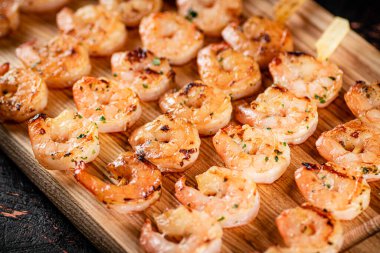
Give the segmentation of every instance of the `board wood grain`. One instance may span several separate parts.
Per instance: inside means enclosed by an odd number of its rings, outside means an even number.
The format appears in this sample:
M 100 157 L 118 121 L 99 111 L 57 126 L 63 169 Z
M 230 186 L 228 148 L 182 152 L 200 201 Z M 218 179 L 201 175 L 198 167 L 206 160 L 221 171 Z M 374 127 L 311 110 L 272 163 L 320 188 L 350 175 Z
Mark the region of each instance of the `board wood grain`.
M 181 174 L 166 174 L 163 178 L 163 191 L 161 199 L 150 208 L 143 212 L 129 215 L 123 215 L 115 212 L 96 200 L 94 196 L 74 180 L 71 172 L 47 171 L 36 162 L 32 153 L 25 122 L 24 124 L 0 124 L 0 146 L 15 162 L 20 168 L 76 226 L 87 237 L 102 251 L 113 252 L 142 252 L 138 240 L 141 226 L 146 218 L 150 218 L 166 209 L 175 207 L 179 204 L 173 195 L 174 184 Z M 223 252 L 249 252 L 262 251 L 273 244 L 283 244 L 274 222 L 276 216 L 284 209 L 294 207 L 305 201 L 295 185 L 294 172 L 303 161 L 312 162 L 323 162 L 315 147 L 315 141 L 321 133 L 354 118 L 348 109 L 343 99 L 344 92 L 357 80 L 373 81 L 380 80 L 380 55 L 378 51 L 354 32 L 350 31 L 339 47 L 330 58 L 344 70 L 344 85 L 339 97 L 325 109 L 319 109 L 319 122 L 317 130 L 305 143 L 291 147 L 291 164 L 283 176 L 272 185 L 258 185 L 261 198 L 261 206 L 257 219 L 245 226 L 224 230 L 223 245 Z M 294 36 L 296 49 L 315 55 L 314 44 L 332 20 L 333 16 L 312 1 L 307 1 L 296 14 L 289 19 L 287 23 Z M 0 62 L 10 62 L 14 66 L 21 65 L 15 56 L 15 48 L 22 43 L 35 38 L 42 41 L 47 41 L 57 33 L 54 16 L 22 15 L 21 27 L 18 32 L 7 39 L 0 40 Z M 372 182 L 371 200 L 369 208 L 355 220 L 343 222 L 345 234 L 344 250 L 349 248 L 380 231 L 380 182 Z M 100 134 L 101 152 L 98 158 L 91 165 L 99 174 L 103 174 L 103 166 L 117 157 L 120 152 L 131 149 L 127 141 L 128 133 Z M 214 165 L 223 165 L 215 152 L 210 138 L 202 138 L 201 153 L 195 164 L 184 173 L 189 179 L 190 184 L 195 185 L 194 177 Z M 65 108 L 75 108 L 72 98 L 72 91 L 68 90 L 49 90 L 49 103 L 45 113 L 54 118 Z M 244 14 L 247 18 L 252 15 L 272 16 L 272 10 L 275 0 L 244 0 Z M 175 68 L 177 85 L 181 86 L 192 80 L 199 78 L 194 60 L 187 65 Z M 91 75 L 111 77 L 109 58 L 92 58 L 93 69 Z M 135 128 L 150 121 L 161 113 L 155 102 L 143 103 L 143 113 Z M 133 49 L 140 45 L 137 28 L 129 31 L 129 40 L 125 49 Z M 72 4 L 74 8 L 84 4 L 84 2 Z M 377 248 L 367 250 L 375 252 Z

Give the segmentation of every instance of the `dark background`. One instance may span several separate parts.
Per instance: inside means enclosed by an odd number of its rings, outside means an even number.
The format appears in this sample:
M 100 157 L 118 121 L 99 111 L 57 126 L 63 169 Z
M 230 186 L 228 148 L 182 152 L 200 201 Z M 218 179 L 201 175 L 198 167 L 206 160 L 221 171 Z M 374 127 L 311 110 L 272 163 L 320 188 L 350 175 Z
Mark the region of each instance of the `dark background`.
M 29 180 L 5 154 L 0 149 L 0 252 L 80 252 L 96 252 L 96 250 L 91 244 L 57 209 Z M 359 1 L 335 0 L 318 0 L 319 3 L 334 14 L 351 20 L 351 27 L 359 33 L 379 49 L 380 47 L 380 0 L 363 0 Z M 21 211 L 26 212 L 25 214 L 9 216 L 15 211 Z

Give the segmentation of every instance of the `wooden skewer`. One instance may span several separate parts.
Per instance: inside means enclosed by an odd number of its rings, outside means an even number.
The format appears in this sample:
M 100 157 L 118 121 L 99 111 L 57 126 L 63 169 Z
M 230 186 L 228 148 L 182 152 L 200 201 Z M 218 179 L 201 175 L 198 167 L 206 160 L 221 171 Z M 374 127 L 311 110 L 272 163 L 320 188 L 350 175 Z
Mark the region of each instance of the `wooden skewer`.
M 349 21 L 340 17 L 335 17 L 333 21 L 318 40 L 315 45 L 317 52 L 317 58 L 322 61 L 327 60 L 339 45 L 343 39 L 350 30 Z
M 285 23 L 288 18 L 296 12 L 299 8 L 306 0 L 279 0 L 274 7 L 275 20 L 281 23 Z

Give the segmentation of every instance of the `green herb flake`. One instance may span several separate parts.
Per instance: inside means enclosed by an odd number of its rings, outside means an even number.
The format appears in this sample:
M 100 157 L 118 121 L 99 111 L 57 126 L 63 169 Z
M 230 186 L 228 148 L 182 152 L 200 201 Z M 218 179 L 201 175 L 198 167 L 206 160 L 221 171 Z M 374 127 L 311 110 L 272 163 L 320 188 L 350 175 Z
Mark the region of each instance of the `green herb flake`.
M 287 146 L 287 143 L 285 142 L 283 142 L 283 146 Z
M 84 134 L 79 134 L 81 135 L 77 136 L 77 139 L 81 139 L 86 137 L 86 135 Z
M 98 107 L 94 110 L 99 111 L 102 109 L 99 107 Z
M 246 144 L 244 143 L 245 144 L 241 147 L 244 149 L 246 148 Z
M 368 174 L 370 172 L 370 168 L 366 167 L 362 167 L 362 173 L 364 174 Z
M 225 59 L 222 57 L 221 56 L 218 60 L 219 63 L 223 61 Z
M 275 159 L 275 161 L 278 162 L 279 158 L 276 154 Z
M 293 134 L 295 132 L 291 131 L 287 131 L 289 134 Z
M 113 76 L 116 77 L 119 75 L 117 73 L 113 73 Z
M 269 127 L 266 128 L 267 130 L 271 130 L 271 128 Z
M 99 120 L 103 123 L 105 123 L 106 122 L 106 118 L 102 115 Z
M 188 20 L 191 21 L 198 16 L 198 13 L 192 9 L 190 8 L 188 11 L 187 15 L 184 17 Z
M 142 85 L 144 89 L 147 89 L 149 86 L 147 84 L 143 83 Z
M 269 159 L 269 157 L 265 157 L 265 158 L 266 163 Z
M 235 207 L 235 209 L 239 207 L 239 205 L 238 204 L 234 204 L 233 207 L 234 209 Z
M 153 65 L 155 66 L 159 66 L 161 64 L 161 60 L 157 57 L 155 57 L 152 62 Z
M 225 218 L 226 217 L 222 216 L 216 221 L 220 222 L 224 220 Z

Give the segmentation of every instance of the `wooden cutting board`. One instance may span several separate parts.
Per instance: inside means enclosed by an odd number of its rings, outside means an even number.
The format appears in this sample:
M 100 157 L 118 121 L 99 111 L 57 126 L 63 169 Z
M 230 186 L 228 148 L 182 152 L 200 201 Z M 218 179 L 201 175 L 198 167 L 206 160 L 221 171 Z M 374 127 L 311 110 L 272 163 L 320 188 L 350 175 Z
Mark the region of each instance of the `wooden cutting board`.
M 163 179 L 163 193 L 160 200 L 144 212 L 136 214 L 122 215 L 108 209 L 83 187 L 77 183 L 69 172 L 55 171 L 47 171 L 37 163 L 33 156 L 25 124 L 2 124 L 0 128 L 0 146 L 15 162 L 21 169 L 77 227 L 85 235 L 102 251 L 123 252 L 141 252 L 139 241 L 140 228 L 146 218 L 150 218 L 168 208 L 174 208 L 179 204 L 173 195 L 174 189 L 173 185 L 181 174 L 166 174 Z M 321 133 L 353 118 L 343 99 L 344 92 L 357 80 L 373 81 L 380 80 L 380 55 L 378 51 L 355 33 L 351 31 L 330 59 L 335 62 L 344 70 L 344 86 L 338 98 L 325 109 L 319 109 L 319 125 L 314 134 L 303 144 L 291 147 L 291 164 L 283 176 L 272 185 L 260 185 L 261 205 L 257 218 L 247 226 L 224 230 L 223 245 L 223 252 L 247 252 L 262 251 L 273 244 L 283 244 L 274 222 L 276 217 L 283 209 L 295 207 L 305 201 L 298 190 L 294 180 L 294 172 L 303 161 L 312 162 L 323 162 L 315 147 L 315 141 Z M 307 1 L 305 5 L 287 22 L 294 36 L 296 49 L 314 54 L 314 43 L 332 20 L 333 16 L 312 1 Z M 41 17 L 36 15 L 22 15 L 22 24 L 18 32 L 10 38 L 0 40 L 0 63 L 9 61 L 13 65 L 21 65 L 15 56 L 15 48 L 22 43 L 34 38 L 45 42 L 57 33 L 54 16 Z M 345 234 L 344 249 L 349 248 L 374 234 L 380 230 L 380 182 L 370 183 L 372 189 L 370 206 L 363 214 L 351 221 L 343 222 Z M 101 174 L 104 165 L 117 157 L 120 152 L 131 149 L 124 134 L 100 134 L 101 153 L 92 165 Z M 207 170 L 211 165 L 223 165 L 215 152 L 210 138 L 202 138 L 201 152 L 197 161 L 185 174 L 189 179 L 190 184 L 194 184 L 194 176 Z M 44 111 L 48 116 L 56 117 L 64 108 L 75 108 L 72 98 L 72 91 L 68 90 L 50 90 L 48 108 Z M 258 15 L 272 16 L 272 10 L 275 0 L 245 0 L 244 5 L 244 16 Z M 196 63 L 193 61 L 187 65 L 175 68 L 177 84 L 181 85 L 198 78 Z M 92 76 L 111 76 L 109 58 L 94 58 Z M 157 103 L 143 103 L 143 114 L 136 127 L 150 121 L 160 114 Z M 129 31 L 129 41 L 126 49 L 132 49 L 140 45 L 137 29 Z M 72 5 L 77 8 L 83 2 Z M 369 250 L 378 251 L 374 248 Z

